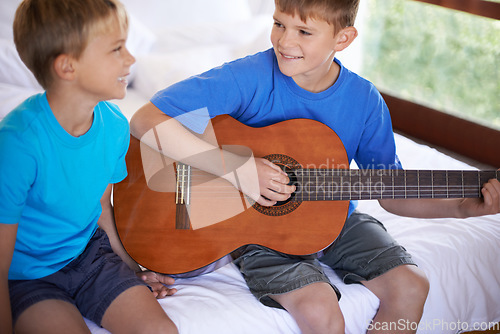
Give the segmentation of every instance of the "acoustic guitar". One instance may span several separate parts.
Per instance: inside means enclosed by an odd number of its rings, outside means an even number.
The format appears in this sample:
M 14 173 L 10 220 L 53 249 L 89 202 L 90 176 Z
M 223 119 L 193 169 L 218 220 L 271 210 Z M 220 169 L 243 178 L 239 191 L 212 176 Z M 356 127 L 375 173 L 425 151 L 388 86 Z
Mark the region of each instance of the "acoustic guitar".
M 368 170 L 349 169 L 347 156 L 339 138 L 331 129 L 319 122 L 306 119 L 290 120 L 259 128 L 249 127 L 228 116 L 219 116 L 212 119 L 212 126 L 219 145 L 241 145 L 250 149 L 255 157 L 264 157 L 283 168 L 297 189 L 290 199 L 270 207 L 263 207 L 247 198 L 226 181 L 181 163 L 166 161 L 164 156 L 132 137 L 127 157 L 128 177 L 115 186 L 113 198 L 116 224 L 120 238 L 127 252 L 142 266 L 160 273 L 189 276 L 212 270 L 214 263 L 246 245 L 257 244 L 291 255 L 306 255 L 315 254 L 329 246 L 337 237 L 347 216 L 350 200 L 425 198 L 452 198 L 481 197 L 481 186 L 491 178 L 500 178 L 498 171 Z M 161 168 L 144 165 L 149 160 L 161 161 Z

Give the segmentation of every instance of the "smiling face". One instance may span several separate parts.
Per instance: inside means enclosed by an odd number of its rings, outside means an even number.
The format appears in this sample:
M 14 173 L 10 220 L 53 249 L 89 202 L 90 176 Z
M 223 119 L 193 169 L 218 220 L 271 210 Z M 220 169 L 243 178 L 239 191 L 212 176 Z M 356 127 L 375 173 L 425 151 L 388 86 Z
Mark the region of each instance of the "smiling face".
M 281 72 L 290 77 L 302 88 L 313 92 L 319 92 L 331 87 L 338 77 L 340 66 L 334 62 L 335 53 L 342 50 L 350 44 L 357 34 L 354 27 L 347 27 L 336 33 L 332 25 L 323 20 L 308 18 L 304 23 L 298 15 L 290 15 L 276 9 L 274 15 L 274 25 L 271 34 L 271 40 Z
M 112 28 L 107 30 L 97 35 L 91 39 L 80 57 L 74 62 L 75 76 L 75 82 L 82 94 L 97 102 L 112 99 L 120 99 L 125 97 L 128 82 L 127 77 L 130 72 L 131 65 L 135 62 L 135 58 L 131 55 L 125 45 L 128 33 L 117 24 Z

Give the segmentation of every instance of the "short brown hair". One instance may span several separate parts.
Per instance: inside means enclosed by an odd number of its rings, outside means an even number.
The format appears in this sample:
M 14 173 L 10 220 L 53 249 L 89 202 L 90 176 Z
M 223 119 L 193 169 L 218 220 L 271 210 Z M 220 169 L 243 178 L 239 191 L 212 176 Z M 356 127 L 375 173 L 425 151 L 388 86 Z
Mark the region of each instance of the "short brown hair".
M 52 66 L 54 61 L 60 54 L 68 54 L 78 59 L 86 47 L 90 39 L 97 34 L 107 31 L 116 24 L 126 31 L 128 27 L 128 19 L 124 6 L 117 0 L 24 0 L 17 9 L 13 25 L 14 41 L 21 59 L 32 72 L 37 80 L 44 89 L 48 88 L 53 81 Z
M 359 5 L 359 0 L 275 0 L 276 8 L 287 14 L 294 15 L 299 15 L 300 19 L 305 22 L 308 18 L 321 19 L 332 25 L 337 32 L 344 28 L 355 25 L 354 24 Z

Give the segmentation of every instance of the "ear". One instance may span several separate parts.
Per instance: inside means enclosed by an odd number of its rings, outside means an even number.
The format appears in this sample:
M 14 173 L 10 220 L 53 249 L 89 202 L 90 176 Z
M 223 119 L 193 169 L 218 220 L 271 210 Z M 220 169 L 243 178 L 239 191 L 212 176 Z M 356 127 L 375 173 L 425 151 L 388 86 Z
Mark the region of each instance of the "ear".
M 63 80 L 73 80 L 75 76 L 75 69 L 73 65 L 74 59 L 74 58 L 67 54 L 62 54 L 58 56 L 57 56 L 53 64 L 53 68 L 56 76 Z
M 344 28 L 340 31 L 336 37 L 337 39 L 337 43 L 335 49 L 336 52 L 341 51 L 348 47 L 355 39 L 357 37 L 358 33 L 356 28 L 352 26 L 351 26 Z

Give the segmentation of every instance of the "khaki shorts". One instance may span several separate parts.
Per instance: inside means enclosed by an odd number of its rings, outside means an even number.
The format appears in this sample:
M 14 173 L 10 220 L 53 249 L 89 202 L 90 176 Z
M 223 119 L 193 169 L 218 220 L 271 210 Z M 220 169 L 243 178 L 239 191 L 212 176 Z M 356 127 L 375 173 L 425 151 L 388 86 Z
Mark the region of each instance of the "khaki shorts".
M 394 267 L 405 264 L 415 265 L 410 254 L 391 237 L 383 225 L 373 217 L 354 211 L 346 221 L 339 236 L 321 258 L 289 256 L 258 245 L 247 246 L 243 254 L 234 261 L 243 275 L 251 291 L 264 305 L 281 308 L 281 305 L 269 297 L 269 295 L 281 294 L 295 290 L 315 282 L 325 282 L 330 284 L 340 300 L 340 292 L 330 281 L 322 269 L 321 262 L 329 266 L 348 284 L 369 280 L 381 275 Z

